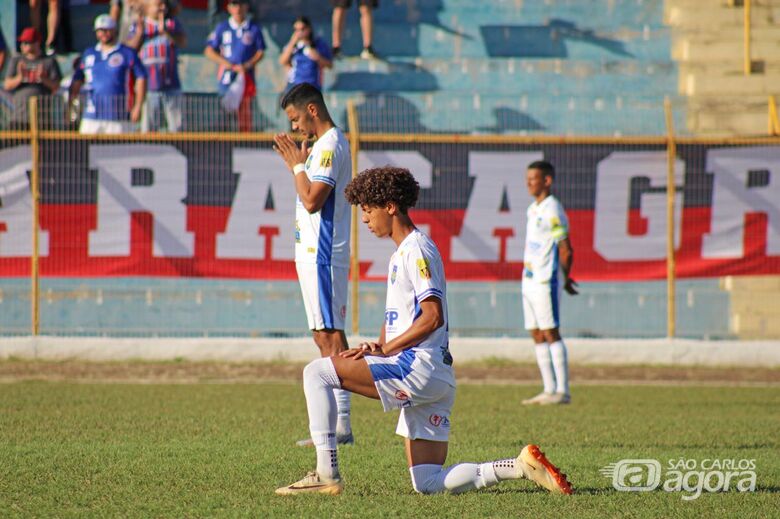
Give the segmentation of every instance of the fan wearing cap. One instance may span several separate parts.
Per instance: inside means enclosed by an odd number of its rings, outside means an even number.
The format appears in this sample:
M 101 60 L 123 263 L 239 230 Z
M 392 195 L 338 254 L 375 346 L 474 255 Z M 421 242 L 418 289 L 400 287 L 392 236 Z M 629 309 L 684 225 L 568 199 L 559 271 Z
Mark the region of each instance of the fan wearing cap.
M 227 7 L 230 17 L 227 21 L 221 22 L 208 37 L 204 52 L 205 56 L 219 65 L 219 82 L 220 92 L 224 93 L 239 74 L 244 76 L 245 85 L 243 97 L 238 110 L 238 125 L 240 131 L 252 131 L 252 102 L 256 94 L 255 67 L 263 58 L 266 45 L 260 27 L 249 19 L 249 9 L 248 0 L 229 0 Z
M 59 67 L 54 57 L 43 55 L 41 44 L 41 35 L 35 28 L 29 27 L 24 29 L 18 39 L 20 46 L 20 54 L 15 56 L 10 60 L 3 86 L 5 90 L 11 93 L 13 97 L 14 113 L 11 120 L 15 123 L 24 125 L 27 121 L 27 106 L 29 98 L 36 96 L 40 97 L 50 95 L 57 91 L 62 77 Z
M 106 13 L 95 18 L 94 27 L 98 42 L 96 46 L 88 48 L 82 53 L 79 65 L 75 71 L 69 92 L 69 99 L 71 103 L 77 98 L 82 87 L 86 85 L 88 89 L 85 107 L 80 128 L 80 133 L 93 134 L 115 134 L 135 131 L 141 116 L 146 93 L 146 69 L 133 49 L 117 42 L 116 22 Z

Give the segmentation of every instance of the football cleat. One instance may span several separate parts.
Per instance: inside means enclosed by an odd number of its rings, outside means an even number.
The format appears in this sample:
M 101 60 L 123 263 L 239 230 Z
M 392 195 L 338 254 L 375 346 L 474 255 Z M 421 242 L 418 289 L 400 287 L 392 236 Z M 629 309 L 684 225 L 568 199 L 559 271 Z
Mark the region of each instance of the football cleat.
M 567 393 L 555 393 L 549 396 L 544 400 L 539 403 L 542 405 L 550 405 L 565 404 L 569 404 L 571 401 L 570 395 Z
M 548 460 L 537 445 L 527 445 L 521 452 L 516 461 L 517 465 L 521 468 L 526 478 L 533 481 L 551 492 L 569 495 L 573 492 L 571 485 L 567 480 L 566 474 L 564 474 Z
M 535 396 L 524 400 L 522 402 L 523 405 L 539 405 L 546 402 L 553 397 L 553 393 L 542 392 Z
M 311 471 L 302 479 L 288 486 L 277 488 L 274 494 L 281 495 L 292 495 L 306 493 L 318 493 L 328 495 L 339 495 L 343 490 L 343 483 L 341 479 L 331 480 L 325 480 L 321 479 L 316 471 Z
M 351 432 L 346 435 L 337 435 L 337 444 L 342 445 L 354 445 L 354 438 Z M 309 438 L 296 441 L 296 446 L 301 447 L 314 447 L 314 444 L 312 438 Z

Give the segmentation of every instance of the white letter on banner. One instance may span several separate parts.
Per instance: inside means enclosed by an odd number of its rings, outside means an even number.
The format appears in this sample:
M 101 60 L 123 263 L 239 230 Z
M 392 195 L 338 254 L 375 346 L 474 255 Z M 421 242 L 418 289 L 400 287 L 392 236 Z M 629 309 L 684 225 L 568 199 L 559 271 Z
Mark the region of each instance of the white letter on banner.
M 29 180 L 27 173 L 32 169 L 31 146 L 19 146 L 0 151 L 0 257 L 23 257 L 32 255 L 32 199 Z M 48 256 L 48 231 L 39 230 L 39 255 Z
M 233 148 L 233 170 L 240 175 L 225 232 L 217 236 L 216 258 L 293 260 L 294 256 L 294 232 L 296 193 L 293 181 L 284 163 L 274 151 Z M 273 198 L 273 209 L 264 209 L 270 192 Z
M 390 165 L 409 169 L 413 174 L 418 182 L 421 189 L 430 188 L 432 184 L 432 163 L 417 151 L 368 151 L 359 153 L 358 170 L 362 171 L 369 168 L 379 167 Z M 392 240 L 378 239 L 370 232 L 365 224 L 360 219 L 361 211 L 358 207 L 359 245 L 358 243 L 360 260 L 372 262 L 366 275 L 373 277 L 385 277 L 387 273 L 387 262 L 396 248 Z M 427 231 L 424 226 L 418 226 L 423 232 Z M 351 244 L 354 252 L 355 245 Z
M 703 236 L 702 257 L 715 259 L 720 258 L 737 258 L 743 256 L 745 216 L 748 213 L 765 213 L 767 217 L 767 226 L 766 255 L 780 255 L 780 147 L 744 147 L 743 148 L 715 149 L 707 151 L 706 171 L 714 175 L 710 233 Z M 758 172 L 768 176 L 766 185 L 747 187 L 751 171 Z
M 631 179 L 639 177 L 649 178 L 652 187 L 665 189 L 667 182 L 667 156 L 665 151 L 654 152 L 613 152 L 597 165 L 597 177 L 595 207 L 594 249 L 607 260 L 615 261 L 638 260 L 655 260 L 665 258 L 667 238 L 666 231 L 666 192 L 646 193 L 641 195 L 639 211 L 642 217 L 648 220 L 647 232 L 639 237 L 628 234 L 631 187 Z M 681 238 L 682 193 L 675 193 L 675 247 L 679 246 Z M 675 183 L 680 186 L 683 182 L 685 165 L 683 161 L 675 160 Z
M 89 150 L 90 156 L 90 167 L 98 170 L 98 211 L 97 230 L 89 232 L 89 255 L 94 256 L 129 256 L 131 252 L 130 240 L 131 212 L 150 212 L 153 217 L 153 256 L 158 257 L 192 257 L 194 250 L 194 235 L 186 230 L 186 207 L 183 201 L 187 194 L 187 160 L 174 146 L 143 144 L 121 144 L 117 145 L 91 145 Z M 132 185 L 133 170 L 148 169 L 152 172 L 150 185 Z
M 533 200 L 527 191 L 526 182 L 527 165 L 543 158 L 542 152 L 470 152 L 469 157 L 469 175 L 475 178 L 460 236 L 453 236 L 452 249 L 452 259 L 458 261 L 499 261 L 502 242 L 505 242 L 505 261 L 522 261 L 523 256 L 527 214 L 527 208 Z M 503 193 L 507 195 L 508 211 L 501 211 Z

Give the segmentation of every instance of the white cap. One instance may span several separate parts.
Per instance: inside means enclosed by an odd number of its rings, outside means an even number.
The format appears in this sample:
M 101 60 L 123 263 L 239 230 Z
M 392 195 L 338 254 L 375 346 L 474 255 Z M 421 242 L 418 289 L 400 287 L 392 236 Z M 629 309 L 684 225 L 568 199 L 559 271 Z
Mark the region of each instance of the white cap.
M 94 25 L 94 30 L 104 29 L 105 30 L 116 30 L 116 23 L 114 19 L 108 14 L 101 14 L 95 18 Z

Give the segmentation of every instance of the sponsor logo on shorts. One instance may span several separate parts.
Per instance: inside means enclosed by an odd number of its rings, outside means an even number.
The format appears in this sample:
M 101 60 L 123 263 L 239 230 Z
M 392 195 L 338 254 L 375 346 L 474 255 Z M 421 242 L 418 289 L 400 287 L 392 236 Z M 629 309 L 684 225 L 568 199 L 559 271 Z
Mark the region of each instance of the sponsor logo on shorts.
M 409 395 L 407 393 L 402 390 L 397 390 L 395 393 L 395 398 L 398 400 L 402 401 L 406 401 L 409 399 Z
M 433 426 L 438 427 L 442 426 L 445 427 L 449 427 L 449 420 L 446 416 L 442 416 L 437 414 L 431 414 L 429 417 L 429 421 Z

